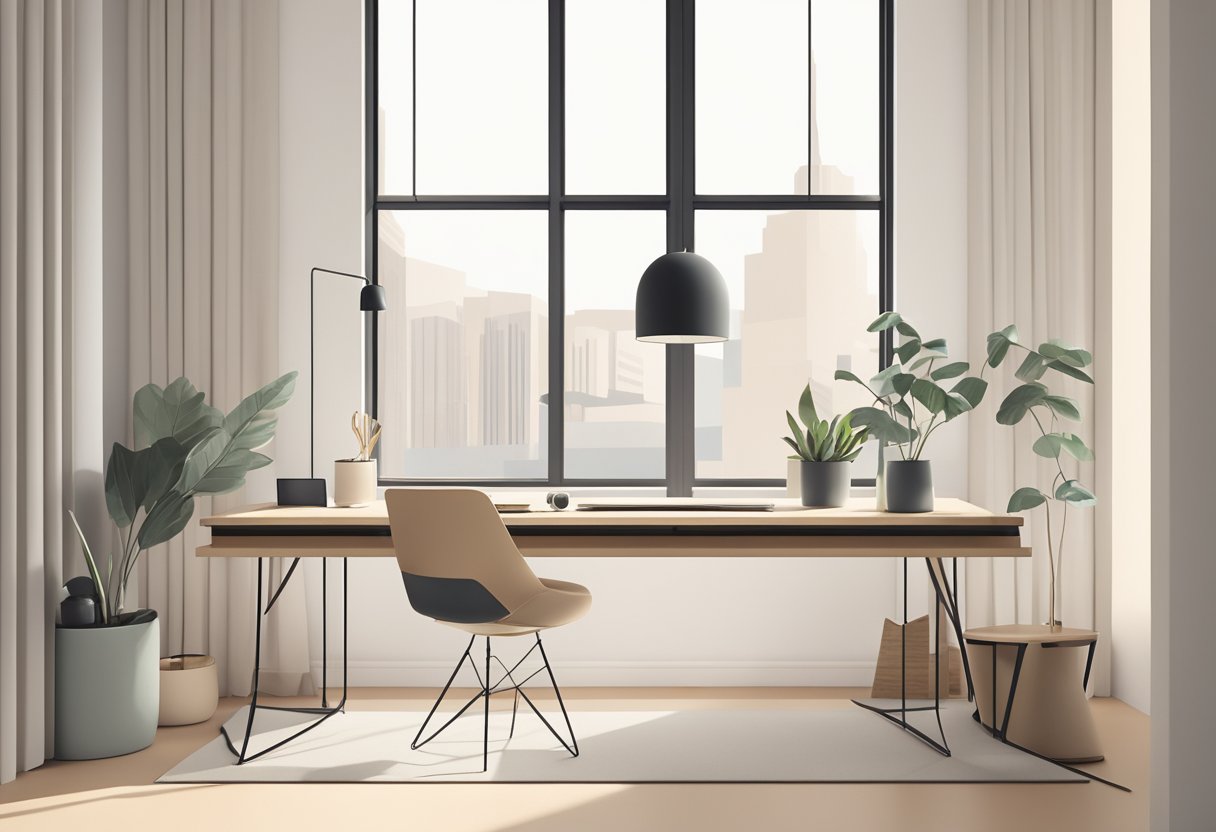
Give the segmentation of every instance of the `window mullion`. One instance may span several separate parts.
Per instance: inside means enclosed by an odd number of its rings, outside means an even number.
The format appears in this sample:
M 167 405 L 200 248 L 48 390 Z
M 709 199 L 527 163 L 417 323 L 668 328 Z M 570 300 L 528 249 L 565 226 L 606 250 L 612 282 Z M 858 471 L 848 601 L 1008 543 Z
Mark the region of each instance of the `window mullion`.
M 548 72 L 549 92 L 549 166 L 548 175 L 549 205 L 548 242 L 549 256 L 548 399 L 547 416 L 548 478 L 551 485 L 560 485 L 564 479 L 564 328 L 565 306 L 564 277 L 564 226 L 561 200 L 564 189 L 564 69 L 565 51 L 564 0 L 549 0 L 549 29 L 548 34 L 549 56 Z

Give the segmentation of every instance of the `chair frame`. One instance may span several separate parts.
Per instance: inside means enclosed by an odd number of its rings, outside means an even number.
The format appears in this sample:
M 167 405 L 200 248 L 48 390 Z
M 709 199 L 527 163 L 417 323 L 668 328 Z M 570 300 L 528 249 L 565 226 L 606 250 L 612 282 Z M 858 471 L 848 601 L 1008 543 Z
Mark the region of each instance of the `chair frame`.
M 414 750 L 421 748 L 440 734 L 479 700 L 484 700 L 483 772 L 488 770 L 489 718 L 490 697 L 496 693 L 514 692 L 510 733 L 509 738 L 513 737 L 519 700 L 521 696 L 549 731 L 574 758 L 579 756 L 578 744 L 559 688 L 538 631 L 535 635 L 535 644 L 509 669 L 499 657 L 492 654 L 490 636 L 486 636 L 485 675 L 480 674 L 471 652 L 478 635 L 472 635 L 461 657 L 410 746 Z M 422 738 L 429 723 L 446 696 L 466 659 L 478 679 L 480 690 L 441 726 L 424 739 Z M 546 670 L 564 719 L 570 739 L 566 741 L 537 707 L 523 689 L 524 684 Z M 544 665 L 519 682 L 515 680 L 514 673 L 536 649 L 540 652 Z M 491 661 L 497 661 L 504 674 L 491 684 Z M 509 679 L 511 685 L 502 684 Z

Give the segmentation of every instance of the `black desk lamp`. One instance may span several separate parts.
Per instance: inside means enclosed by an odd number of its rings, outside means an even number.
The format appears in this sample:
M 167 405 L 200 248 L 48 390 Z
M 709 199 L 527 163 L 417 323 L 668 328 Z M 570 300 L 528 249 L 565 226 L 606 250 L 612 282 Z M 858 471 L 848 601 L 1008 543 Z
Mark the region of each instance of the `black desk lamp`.
M 315 412 L 315 277 L 318 272 L 359 280 L 365 284 L 360 293 L 359 309 L 363 312 L 378 312 L 387 309 L 386 294 L 383 286 L 371 282 L 369 278 L 359 275 L 315 267 L 310 272 L 310 477 L 315 478 L 315 432 L 314 428 Z

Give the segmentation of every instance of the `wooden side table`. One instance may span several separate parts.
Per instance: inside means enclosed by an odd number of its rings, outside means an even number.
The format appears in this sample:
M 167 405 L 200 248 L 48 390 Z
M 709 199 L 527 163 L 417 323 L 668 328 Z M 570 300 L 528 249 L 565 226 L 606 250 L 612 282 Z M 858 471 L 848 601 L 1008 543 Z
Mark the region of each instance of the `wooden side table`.
M 1098 762 L 1104 758 L 1086 694 L 1098 633 L 1088 629 L 1058 628 L 1054 631 L 1046 625 L 1004 625 L 966 630 L 964 635 L 974 679 L 979 720 L 996 738 L 1060 763 Z

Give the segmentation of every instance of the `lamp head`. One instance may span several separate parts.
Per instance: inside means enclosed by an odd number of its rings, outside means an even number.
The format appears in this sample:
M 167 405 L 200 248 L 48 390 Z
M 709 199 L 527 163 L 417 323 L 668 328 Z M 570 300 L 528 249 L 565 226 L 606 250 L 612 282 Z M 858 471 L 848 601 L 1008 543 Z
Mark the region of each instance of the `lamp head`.
M 365 312 L 372 311 L 383 311 L 387 309 L 386 296 L 384 286 L 377 284 L 369 283 L 362 288 L 360 295 L 360 310 Z
M 715 266 L 702 256 L 688 252 L 674 252 L 660 256 L 647 267 L 638 284 L 635 307 L 635 331 L 637 340 L 673 344 L 689 344 L 726 341 L 729 336 L 729 299 L 725 280 Z

